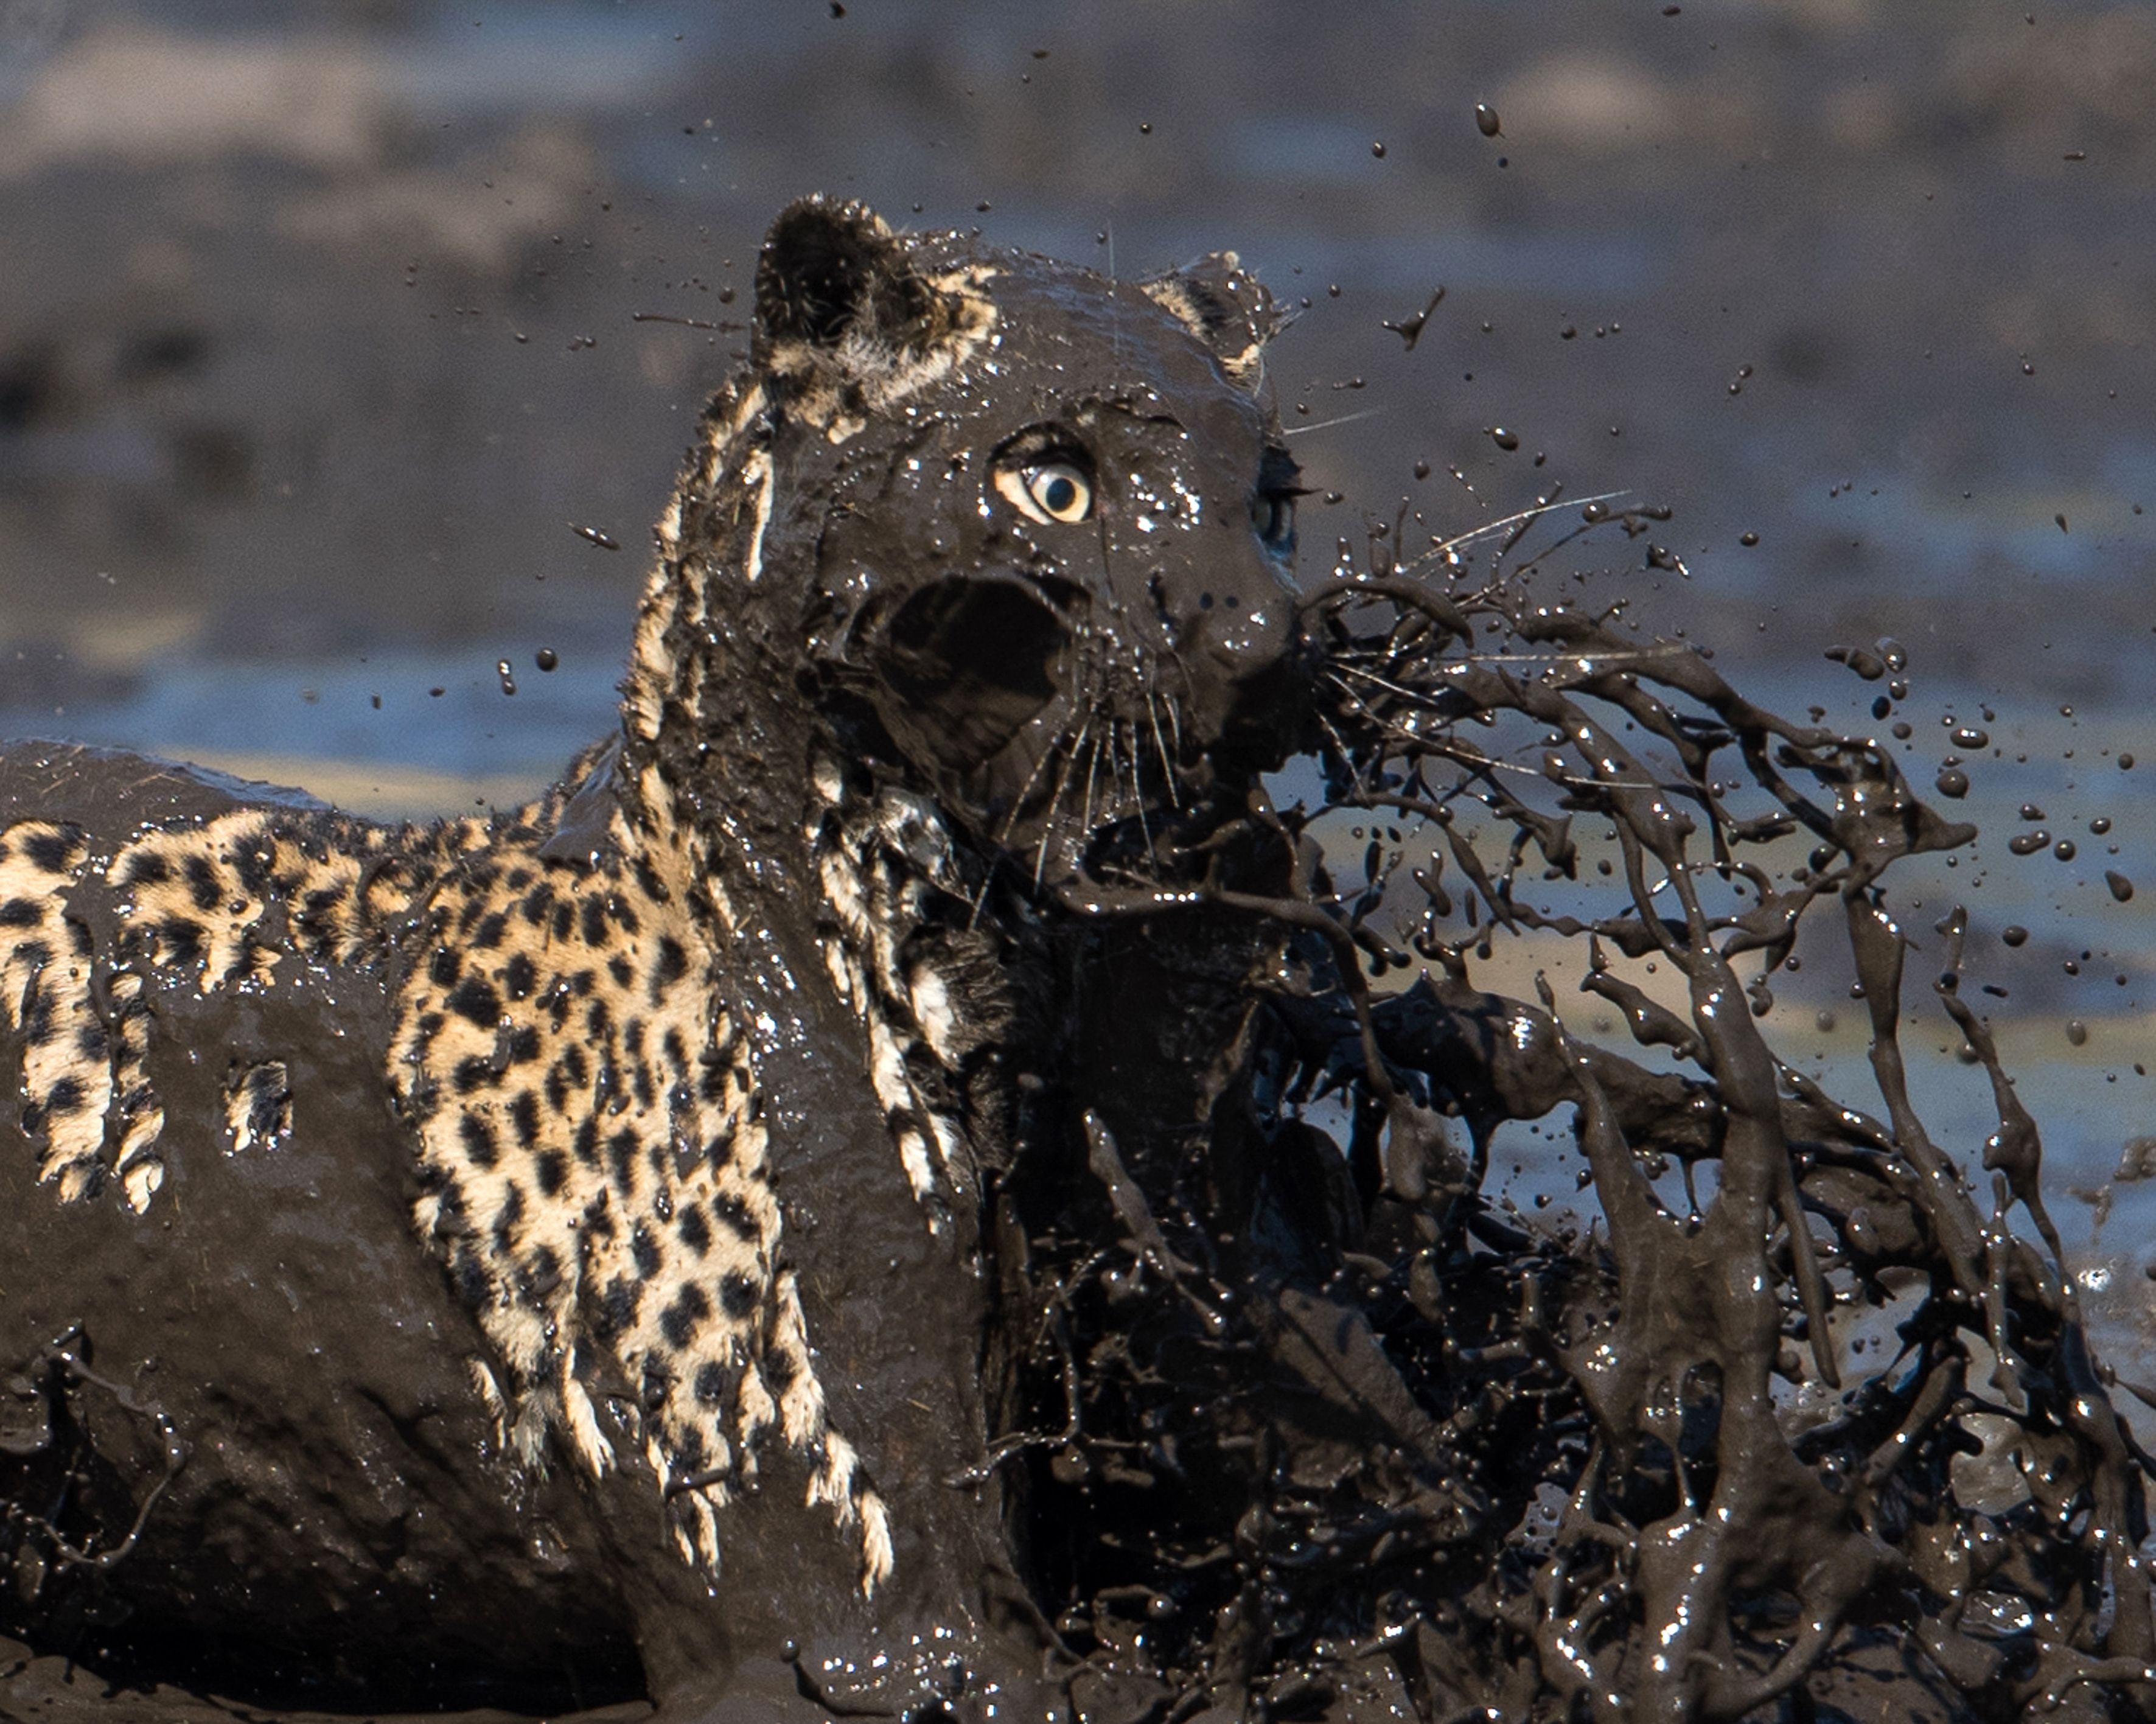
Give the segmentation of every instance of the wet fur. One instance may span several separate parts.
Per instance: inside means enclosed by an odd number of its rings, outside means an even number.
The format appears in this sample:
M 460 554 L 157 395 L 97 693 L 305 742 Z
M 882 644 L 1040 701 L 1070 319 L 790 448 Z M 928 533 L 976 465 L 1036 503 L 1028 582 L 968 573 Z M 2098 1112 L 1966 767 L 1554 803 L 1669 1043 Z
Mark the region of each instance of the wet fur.
M 412 1150 L 414 1226 L 490 1343 L 469 1371 L 506 1450 L 531 1469 L 557 1453 L 594 1480 L 620 1469 L 647 1470 L 683 1558 L 716 1573 L 729 1503 L 776 1441 L 805 1464 L 807 1496 L 852 1542 L 865 1593 L 893 1572 L 891 1515 L 863 1458 L 878 1434 L 839 1431 L 829 1413 L 781 1226 L 773 1111 L 735 965 L 765 921 L 808 918 L 828 985 L 860 1025 L 857 1064 L 928 1229 L 953 1234 L 963 1273 L 983 1177 L 1016 1152 L 1013 1049 L 1029 1034 L 1024 964 L 1045 890 L 1113 824 L 1183 818 L 1215 793 L 1214 747 L 1255 710 L 1251 666 L 1286 637 L 1204 617 L 1183 563 L 1153 572 L 1148 636 L 1116 593 L 1069 599 L 1064 704 L 1037 720 L 1029 769 L 917 757 L 903 745 L 903 706 L 875 678 L 880 630 L 932 571 L 897 564 L 850 619 L 817 587 L 827 541 L 866 505 L 815 493 L 815 469 L 785 451 L 864 449 L 942 391 L 982 392 L 1033 336 L 1000 300 L 1007 283 L 1043 279 L 1084 311 L 1093 278 L 1033 260 L 974 254 L 955 235 L 901 241 L 865 211 L 808 202 L 783 216 L 765 255 L 754 364 L 714 402 L 659 531 L 660 559 L 639 616 L 620 733 L 531 806 L 489 819 L 384 827 L 290 804 L 151 824 L 115 836 L 39 818 L 0 829 L 0 1020 L 18 1051 L 24 1146 L 54 1202 L 123 1206 L 149 1226 L 171 1203 L 166 1106 L 148 1073 L 168 998 L 290 995 L 302 979 L 386 989 L 391 1013 L 380 1090 Z M 1250 404 L 1270 306 L 1231 258 L 1146 288 L 1116 388 L 1170 360 L 1260 449 L 1266 418 Z M 298 1063 L 283 1055 L 233 1062 L 215 1133 L 230 1156 L 274 1156 L 291 1131 Z M 1275 547 L 1253 561 L 1238 542 L 1220 587 L 1255 616 L 1284 588 Z M 983 552 L 1077 592 L 1039 534 Z M 1257 483 L 1254 454 L 1242 492 L 1210 501 L 1234 526 Z M 983 516 L 978 475 L 948 494 Z M 1047 411 L 1038 398 L 1010 404 L 1012 426 Z

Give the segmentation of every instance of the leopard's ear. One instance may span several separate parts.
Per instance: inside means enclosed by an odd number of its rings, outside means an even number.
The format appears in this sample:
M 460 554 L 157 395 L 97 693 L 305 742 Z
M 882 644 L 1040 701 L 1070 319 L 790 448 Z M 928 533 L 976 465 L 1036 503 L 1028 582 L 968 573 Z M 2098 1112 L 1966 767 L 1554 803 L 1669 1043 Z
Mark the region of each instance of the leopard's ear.
M 935 339 L 947 321 L 940 315 L 939 294 L 913 269 L 906 248 L 875 213 L 859 203 L 834 203 L 819 194 L 795 201 L 777 218 L 763 244 L 757 269 L 754 347 L 757 362 L 767 365 L 802 347 L 829 354 L 844 347 L 917 352 Z
M 1264 346 L 1288 320 L 1265 287 L 1243 267 L 1235 252 L 1213 253 L 1143 285 L 1145 292 L 1179 319 L 1214 351 L 1230 380 L 1246 388 L 1254 388 L 1261 377 Z

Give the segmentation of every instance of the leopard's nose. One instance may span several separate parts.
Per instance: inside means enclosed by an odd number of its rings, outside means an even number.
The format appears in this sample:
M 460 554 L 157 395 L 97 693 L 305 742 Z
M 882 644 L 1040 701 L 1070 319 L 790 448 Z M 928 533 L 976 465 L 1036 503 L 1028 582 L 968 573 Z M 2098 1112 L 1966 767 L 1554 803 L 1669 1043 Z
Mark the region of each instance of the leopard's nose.
M 1163 598 L 1177 647 L 1197 674 L 1237 685 L 1274 669 L 1291 649 L 1296 622 L 1294 596 L 1270 567 L 1246 570 L 1187 572 L 1166 584 Z
M 1186 639 L 1204 654 L 1210 664 L 1235 683 L 1266 672 L 1278 663 L 1290 644 L 1293 624 L 1293 605 L 1285 593 L 1254 595 L 1231 590 L 1223 593 L 1200 593 L 1194 614 L 1188 620 Z

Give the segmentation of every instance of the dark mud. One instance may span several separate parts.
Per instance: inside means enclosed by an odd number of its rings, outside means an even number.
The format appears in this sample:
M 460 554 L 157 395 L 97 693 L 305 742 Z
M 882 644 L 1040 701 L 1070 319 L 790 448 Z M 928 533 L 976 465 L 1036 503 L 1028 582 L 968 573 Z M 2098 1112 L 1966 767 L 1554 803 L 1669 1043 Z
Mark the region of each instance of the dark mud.
M 2154 1696 L 2143 1455 L 2112 1404 L 2112 1376 L 2091 1353 L 2043 1197 L 2039 1136 L 1958 986 L 1964 912 L 1950 910 L 1904 1003 L 1909 941 L 1887 898 L 1895 865 L 1974 837 L 1925 806 L 1876 744 L 1783 720 L 1745 700 L 1689 647 L 1642 643 L 1512 546 L 1476 570 L 1452 546 L 1399 568 L 1381 535 L 1368 568 L 1314 602 L 1332 645 L 1324 797 L 1292 816 L 1254 803 L 1245 830 L 1289 858 L 1290 890 L 1276 902 L 1204 885 L 1189 893 L 1297 930 L 1241 1085 L 1198 1131 L 1136 1157 L 1099 1131 L 1087 1174 L 1034 1197 L 1032 1272 L 1009 1297 L 1025 1324 L 1040 1584 L 1063 1633 L 1123 1696 L 1096 1716 L 1184 1716 L 1199 1692 L 1225 1717 L 2142 1716 Z M 1876 1095 L 1838 1099 L 1777 1057 L 1765 1031 L 1766 986 L 1810 917 L 1840 931 L 1871 1018 Z M 1929 1003 L 1958 1024 L 1993 1082 L 1999 1116 L 1975 1186 L 1911 1106 L 1900 1044 L 1905 1012 Z M 1586 990 L 1616 1008 L 1649 1058 L 1583 1044 L 1545 982 L 1534 1003 L 1478 991 L 1468 963 L 1497 927 L 1589 944 Z M 1567 1112 L 1594 1221 L 1553 1231 L 1486 1192 L 1498 1127 Z M 1368 856 L 1329 879 L 1306 829 L 1341 809 L 1368 817 Z M 1539 887 L 1599 852 L 1613 880 L 1582 916 L 1537 911 Z M 1614 972 L 1604 948 L 1668 967 L 1689 999 L 1675 1013 Z M 1145 894 L 1101 890 L 1094 907 L 1135 914 Z M 1891 1313 L 1868 1353 L 1849 1317 Z M 1312 1123 L 1328 1102 L 1353 1121 L 1337 1139 Z
M 2142 1716 L 2153 1654 L 2142 1455 L 2111 1405 L 2112 1378 L 2091 1355 L 2043 1200 L 2040 1142 L 1958 988 L 1960 912 L 1947 915 L 1926 981 L 1904 988 L 1907 944 L 1884 897 L 1897 863 L 1971 838 L 1923 804 L 1874 745 L 1782 720 L 1744 700 L 1700 657 L 1540 592 L 1556 552 L 1440 582 L 1380 560 L 1312 601 L 1332 689 L 1322 799 L 1281 813 L 1262 799 L 1212 847 L 1236 866 L 1180 866 L 1172 892 L 1105 858 L 1065 895 L 1105 922 L 1081 985 L 1160 1005 L 1075 1055 L 1075 1086 L 1116 1078 L 1127 1100 L 1086 1120 L 1086 1157 L 1020 1160 L 992 1207 L 1004 1280 L 989 1392 L 1010 1419 L 982 1465 L 1016 1473 L 1030 1583 L 1080 1717 L 1337 1717 Z M 102 1375 L 59 1335 L 35 1377 L 10 1382 L 4 1535 L 18 1612 L 57 1573 L 123 1567 L 186 1455 L 162 1410 Z M 1753 953 L 1770 976 L 1810 916 L 1842 931 L 1872 1022 L 1876 1098 L 1833 1098 L 1774 1055 L 1735 961 Z M 1489 927 L 1532 929 L 1663 964 L 1684 978 L 1691 1010 L 1676 1013 L 1599 962 L 1587 983 L 1661 1059 L 1583 1044 L 1546 985 L 1535 1003 L 1477 990 L 1467 970 Z M 1999 1099 L 1988 1191 L 1970 1185 L 1910 1106 L 1897 1038 L 1923 988 L 1967 1034 Z M 1538 1224 L 1486 1192 L 1496 1133 L 1557 1111 L 1600 1214 L 1586 1228 Z M 22 1717 L 221 1716 L 214 1702 L 94 1684 L 52 1656 L 11 1666 L 5 1706 Z M 77 1434 L 117 1419 L 137 1424 L 157 1482 L 123 1513 Z M 1229 1072 L 1190 1073 L 1168 1028 L 1209 1046 L 1256 956 L 1277 966 Z M 1533 906 L 1543 879 L 1578 875 L 1599 851 L 1615 865 L 1591 916 L 1554 917 Z M 1329 870 L 1306 829 L 1342 809 L 1372 821 L 1371 854 Z M 164 781 L 171 813 L 210 812 L 228 793 L 213 781 Z M 1892 1341 L 1866 1354 L 1844 1318 L 1891 1307 Z M 364 1322 L 339 1339 L 349 1371 L 367 1368 Z M 130 1650 L 122 1672 L 156 1669 L 152 1644 Z M 534 1606 L 557 1634 L 574 1622 L 543 1596 Z
M 1897 868 L 1974 837 L 1925 804 L 1876 743 L 1779 718 L 1730 687 L 1694 648 L 1640 635 L 1569 579 L 1579 536 L 1646 537 L 1653 515 L 1551 507 L 1403 560 L 1404 521 L 1376 535 L 1305 603 L 1316 730 L 1305 796 L 1265 795 L 1196 841 L 1119 822 L 1051 889 L 1070 931 L 1037 949 L 1076 1026 L 1057 1094 L 1095 1099 L 1081 1119 L 1032 1132 L 984 1186 L 982 1228 L 997 1278 L 978 1392 L 998 1429 L 954 1491 L 998 1483 L 1024 1631 L 983 1642 L 983 1660 L 1034 1640 L 1043 1670 L 971 1669 L 976 1686 L 1042 1681 L 1075 1717 L 1111 1724 L 1193 1718 L 2142 1717 L 2156 1696 L 2143 1455 L 2114 1407 L 2045 1205 L 2040 1138 L 1960 987 L 1962 911 L 1929 930 L 1921 981 L 1889 895 Z M 8 1618 L 32 1644 L 1 1669 L 0 1712 L 23 1718 L 315 1717 L 487 1702 L 529 1714 L 639 1686 L 613 1592 L 633 1588 L 634 1560 L 593 1528 L 569 1586 L 519 1557 L 520 1503 L 455 1506 L 472 1432 L 414 1433 L 383 1393 L 379 1448 L 398 1488 L 485 1537 L 402 1552 L 384 1587 L 364 1578 L 365 1538 L 312 1598 L 203 1588 L 186 1648 L 129 1634 L 130 1565 L 174 1565 L 228 1461 L 186 1444 L 175 1410 L 109 1375 L 60 1323 L 11 1380 L 0 1447 Z M 1775 1054 L 1765 1025 L 1770 979 L 1820 922 L 1845 947 L 1871 1022 L 1873 1095 L 1836 1097 Z M 452 1357 L 429 1324 L 462 1321 L 409 1259 L 397 1270 L 425 1339 L 395 1342 L 359 1303 L 328 1341 L 262 1305 L 234 1316 L 258 1374 L 329 1350 L 346 1378 L 407 1386 Z M 1900 1039 L 1915 1009 L 1943 1011 L 1992 1080 L 1998 1118 L 1974 1185 L 1911 1104 Z M 711 1716 L 958 1716 L 935 1702 L 887 1702 L 850 1642 L 757 1674 Z M 18 811 L 208 813 L 226 788 L 73 757 L 11 785 Z M 1496 930 L 1589 951 L 1584 991 L 1630 1029 L 1630 1053 L 1582 1041 L 1547 980 L 1527 1001 L 1474 985 Z M 285 1558 L 363 1514 L 342 1470 L 306 1475 L 307 1441 L 270 1432 L 257 1454 L 297 1506 Z M 1492 1177 L 1507 1127 L 1543 1120 L 1544 1183 L 1572 1174 L 1590 1219 L 1553 1223 L 1523 1213 Z M 340 1705 L 280 1694 L 280 1660 L 306 1666 L 310 1614 L 337 1619 Z M 401 1205 L 371 1186 L 336 1201 L 353 1240 L 397 1236 Z M 807 1579 L 765 1568 L 760 1604 L 779 1621 Z M 1627 977 L 1628 961 L 1681 981 L 1674 1005 Z M 236 1192 L 221 1241 L 235 1248 L 254 1196 Z

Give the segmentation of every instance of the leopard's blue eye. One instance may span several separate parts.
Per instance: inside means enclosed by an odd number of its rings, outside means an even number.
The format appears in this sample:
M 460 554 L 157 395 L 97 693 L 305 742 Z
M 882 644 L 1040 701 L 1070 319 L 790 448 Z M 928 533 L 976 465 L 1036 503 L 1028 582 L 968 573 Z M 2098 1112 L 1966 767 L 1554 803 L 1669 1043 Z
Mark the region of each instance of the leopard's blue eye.
M 1092 480 L 1082 469 L 1067 461 L 1047 461 L 998 471 L 993 477 L 998 492 L 1028 518 L 1040 523 L 1071 523 L 1086 520 L 1093 511 Z

